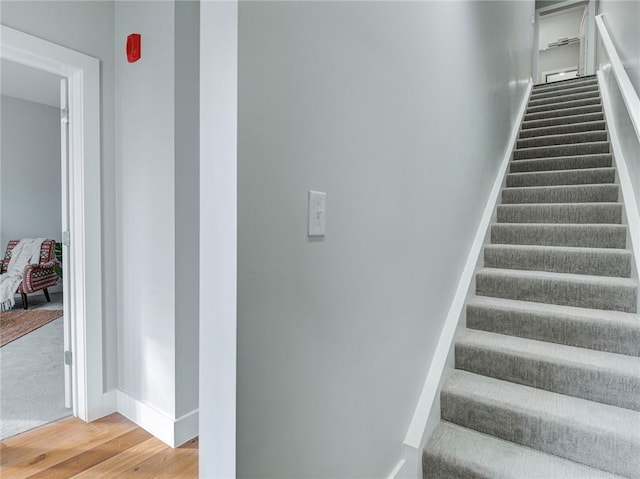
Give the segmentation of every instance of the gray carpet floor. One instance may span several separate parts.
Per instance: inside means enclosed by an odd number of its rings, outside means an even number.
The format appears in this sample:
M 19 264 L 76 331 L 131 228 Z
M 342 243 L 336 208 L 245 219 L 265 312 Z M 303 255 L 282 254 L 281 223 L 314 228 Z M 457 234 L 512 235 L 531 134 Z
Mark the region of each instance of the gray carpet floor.
M 494 223 L 491 227 L 491 244 L 485 245 L 483 266 L 475 275 L 475 295 L 466 306 L 466 328 L 455 339 L 455 369 L 448 377 L 440 393 L 441 420 L 422 453 L 424 479 L 452 479 L 523 478 L 568 479 L 625 477 L 640 479 L 640 318 L 638 314 L 638 278 L 633 276 L 632 253 L 627 244 L 627 227 L 623 221 L 623 208 L 596 79 L 591 77 L 534 87 L 521 128 Z
M 63 332 L 63 318 L 59 318 L 0 348 L 0 439 L 4 439 L 65 417 L 71 415 L 72 411 L 64 406 Z M 43 295 L 38 294 L 30 295 L 29 300 L 30 309 L 62 309 L 62 293 L 51 293 L 52 303 L 46 303 Z M 19 297 L 16 300 L 16 308 L 22 307 Z

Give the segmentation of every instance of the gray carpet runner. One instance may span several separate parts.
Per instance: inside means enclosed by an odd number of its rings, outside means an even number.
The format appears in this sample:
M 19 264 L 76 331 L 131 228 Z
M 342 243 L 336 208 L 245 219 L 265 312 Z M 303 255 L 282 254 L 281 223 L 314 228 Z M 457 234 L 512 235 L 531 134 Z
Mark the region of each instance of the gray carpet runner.
M 583 78 L 533 87 L 491 233 L 491 243 L 484 247 L 484 264 L 475 277 L 476 294 L 466 305 L 466 328 L 455 342 L 455 369 L 444 385 L 440 397 L 441 419 L 423 451 L 423 472 L 425 479 L 527 478 L 564 479 L 640 477 L 640 318 L 638 314 L 638 282 L 634 276 L 622 204 L 596 77 Z

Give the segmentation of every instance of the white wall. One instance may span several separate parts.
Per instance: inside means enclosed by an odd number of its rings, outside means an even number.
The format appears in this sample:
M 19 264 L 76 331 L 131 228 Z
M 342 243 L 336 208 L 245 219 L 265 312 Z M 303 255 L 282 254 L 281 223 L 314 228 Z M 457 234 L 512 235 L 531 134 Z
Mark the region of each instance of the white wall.
M 119 309 L 118 320 L 119 388 L 133 398 L 149 404 L 172 417 L 175 412 L 175 236 L 174 91 L 174 30 L 175 10 L 173 2 L 117 2 L 115 8 L 115 46 L 123 49 L 129 33 L 136 32 L 142 35 L 142 60 L 130 65 L 123 54 L 116 57 L 115 69 L 116 129 L 118 256 L 117 266 Z
M 105 391 L 117 386 L 116 295 L 116 235 L 115 213 L 116 195 L 114 150 L 114 43 L 113 39 L 114 17 L 114 1 L 57 1 L 1 0 L 0 5 L 0 22 L 7 26 L 81 52 L 99 59 L 101 63 L 101 132 L 102 182 L 101 186 L 102 200 L 102 236 L 103 258 L 102 270 L 103 300 L 103 342 Z
M 538 62 L 539 70 L 538 83 L 545 83 L 545 73 L 560 70 L 578 69 L 579 66 L 580 44 L 573 44 L 550 49 L 544 51 L 540 51 Z
M 42 237 L 61 241 L 61 177 L 59 109 L 50 106 L 14 98 L 2 95 L 0 99 L 0 116 L 1 120 L 0 133 L 0 206 L 0 245 L 3 254 L 9 240 L 25 238 Z
M 562 38 L 568 38 L 579 37 L 580 33 L 580 24 L 585 9 L 584 5 L 578 7 L 551 13 L 541 16 L 539 27 L 539 49 L 547 48 L 548 44 L 556 41 Z
M 634 0 L 628 1 L 600 0 L 599 5 L 599 13 L 604 15 L 603 20 L 608 29 L 613 42 L 624 66 L 637 94 L 640 96 L 640 2 Z
M 237 477 L 386 477 L 400 458 L 402 443 L 462 269 L 531 73 L 534 4 L 528 2 L 239 2 L 238 243 L 238 308 Z M 310 188 L 328 193 L 327 237 L 313 242 L 306 237 L 307 193 Z M 216 362 L 218 351 L 202 351 L 202 363 L 221 368 L 233 366 Z M 202 438 L 214 436 L 218 423 L 202 421 Z M 200 161 L 214 166 L 216 159 L 205 143 Z M 202 404 L 217 401 L 213 387 L 201 394 Z M 213 469 L 217 450 L 212 450 L 200 463 Z M 201 330 L 203 345 L 216 338 L 205 336 L 216 328 Z M 202 384 L 217 376 L 203 371 Z M 217 65 L 207 64 L 213 74 Z M 202 29 L 215 27 L 203 22 Z
M 604 14 L 603 20 L 636 94 L 640 93 L 640 33 L 637 28 L 640 21 L 640 2 L 630 1 L 608 1 L 600 0 L 600 13 Z M 640 142 L 630 118 L 628 111 L 612 69 L 606 67 L 603 71 L 603 78 L 608 88 L 611 102 L 611 116 L 606 119 L 616 127 L 620 148 L 628 168 L 638 207 L 640 210 Z M 609 60 L 602 43 L 598 41 L 597 52 L 599 69 L 608 64 Z
M 172 420 L 198 409 L 198 387 L 198 183 L 198 4 L 193 2 L 143 1 L 139 2 L 117 2 L 115 8 L 115 51 L 124 48 L 127 35 L 134 32 L 142 35 L 142 59 L 135 63 L 128 63 L 124 55 L 116 55 L 115 75 L 116 119 L 116 148 L 118 199 L 118 282 L 119 313 L 118 318 L 119 388 L 134 400 L 150 406 Z

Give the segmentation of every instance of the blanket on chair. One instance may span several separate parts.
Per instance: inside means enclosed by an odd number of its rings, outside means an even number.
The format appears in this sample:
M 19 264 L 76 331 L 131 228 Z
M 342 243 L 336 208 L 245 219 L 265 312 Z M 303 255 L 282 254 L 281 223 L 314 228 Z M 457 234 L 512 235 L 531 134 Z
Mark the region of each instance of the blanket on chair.
M 13 308 L 15 304 L 14 296 L 23 277 L 24 271 L 28 264 L 39 264 L 40 260 L 40 251 L 45 238 L 38 238 L 36 239 L 23 239 L 13 248 L 10 260 L 7 269 L 7 273 L 0 275 L 0 309 L 3 313 Z

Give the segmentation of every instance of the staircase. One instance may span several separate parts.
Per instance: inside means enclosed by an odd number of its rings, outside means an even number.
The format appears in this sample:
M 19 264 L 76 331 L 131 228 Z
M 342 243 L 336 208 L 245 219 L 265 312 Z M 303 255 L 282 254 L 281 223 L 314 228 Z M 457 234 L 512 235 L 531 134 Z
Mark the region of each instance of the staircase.
M 586 77 L 533 88 L 497 212 L 497 223 L 491 225 L 491 243 L 484 248 L 484 266 L 476 274 L 476 296 L 467 303 L 466 328 L 455 342 L 455 369 L 441 390 L 441 419 L 423 451 L 423 470 L 425 479 L 518 478 L 573 479 L 626 477 L 640 479 L 640 319 L 637 314 L 638 284 L 632 277 L 632 254 L 627 248 L 627 228 L 622 223 L 622 207 L 596 77 Z

